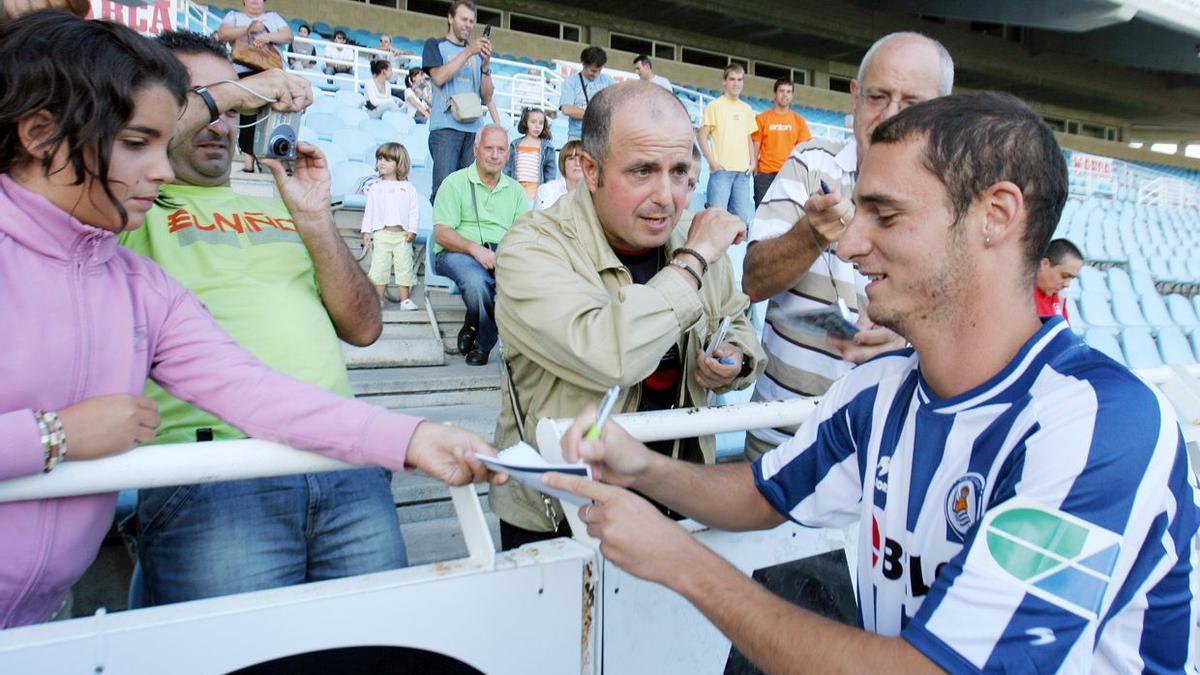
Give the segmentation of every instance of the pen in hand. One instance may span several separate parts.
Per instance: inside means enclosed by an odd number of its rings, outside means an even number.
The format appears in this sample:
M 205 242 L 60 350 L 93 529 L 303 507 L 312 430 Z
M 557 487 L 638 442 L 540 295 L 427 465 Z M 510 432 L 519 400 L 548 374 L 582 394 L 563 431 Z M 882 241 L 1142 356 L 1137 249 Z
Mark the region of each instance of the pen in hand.
M 589 440 L 600 440 L 602 429 L 614 406 L 620 392 L 620 386 L 612 386 L 605 394 L 601 402 L 596 420 L 586 433 L 585 438 Z

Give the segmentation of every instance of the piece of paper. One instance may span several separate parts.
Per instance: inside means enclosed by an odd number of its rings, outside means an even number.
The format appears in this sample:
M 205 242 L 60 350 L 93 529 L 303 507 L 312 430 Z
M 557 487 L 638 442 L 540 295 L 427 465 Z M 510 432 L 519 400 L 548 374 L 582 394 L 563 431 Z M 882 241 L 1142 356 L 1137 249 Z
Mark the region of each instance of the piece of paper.
M 575 505 L 580 506 L 592 500 L 571 493 L 549 488 L 541 482 L 541 476 L 550 472 L 557 472 L 591 479 L 591 467 L 585 464 L 550 464 L 531 446 L 524 442 L 520 442 L 494 456 L 483 455 L 477 453 L 477 457 L 492 471 L 508 473 L 511 478 L 545 494 Z

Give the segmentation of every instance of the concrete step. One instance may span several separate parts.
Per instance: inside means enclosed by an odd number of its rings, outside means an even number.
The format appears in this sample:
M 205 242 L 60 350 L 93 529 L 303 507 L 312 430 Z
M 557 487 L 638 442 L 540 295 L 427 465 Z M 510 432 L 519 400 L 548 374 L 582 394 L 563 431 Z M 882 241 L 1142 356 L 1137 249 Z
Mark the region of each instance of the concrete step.
M 496 424 L 500 411 L 500 406 L 473 404 L 469 405 L 460 405 L 406 408 L 401 410 L 406 414 L 423 417 L 431 421 L 452 424 L 472 431 L 489 443 L 493 442 Z
M 397 394 L 416 394 L 478 390 L 499 390 L 500 372 L 495 359 L 483 366 L 467 366 L 461 357 L 450 357 L 444 366 L 350 370 L 349 377 L 354 393 L 358 396 L 373 396 Z
M 416 393 L 393 394 L 356 397 L 364 402 L 393 410 L 402 411 L 413 408 L 427 408 L 458 405 L 478 405 L 499 408 L 501 397 L 500 389 L 467 389 Z
M 444 341 L 435 339 L 429 333 L 424 337 L 417 336 L 398 338 L 383 338 L 366 347 L 357 347 L 342 343 L 342 351 L 347 368 L 360 369 L 423 366 L 437 366 L 445 363 L 445 352 Z

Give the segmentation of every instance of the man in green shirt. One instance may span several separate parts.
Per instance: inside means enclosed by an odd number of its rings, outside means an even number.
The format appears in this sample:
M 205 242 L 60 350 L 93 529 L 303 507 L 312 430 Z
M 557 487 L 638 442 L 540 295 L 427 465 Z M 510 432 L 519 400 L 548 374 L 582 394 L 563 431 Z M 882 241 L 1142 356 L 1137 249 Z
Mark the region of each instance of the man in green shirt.
M 120 243 L 154 260 L 201 299 L 217 321 L 239 343 L 271 367 L 349 398 L 353 396 L 338 339 L 357 345 L 371 345 L 382 331 L 381 315 L 372 286 L 340 238 L 329 214 L 329 175 L 322 157 L 301 149 L 292 177 L 276 174 L 281 199 L 254 198 L 237 193 L 229 186 L 238 110 L 232 107 L 195 133 L 176 137 L 169 150 L 175 181 L 163 187 L 142 228 L 122 234 Z M 134 605 L 159 605 L 405 567 L 407 554 L 395 514 L 388 473 L 380 468 L 361 469 L 140 490 L 136 531 L 141 579 L 131 595 Z M 161 420 L 154 443 L 179 443 L 246 438 L 245 433 L 149 384 L 146 394 L 158 404 Z M 236 79 L 223 46 L 195 33 L 167 32 L 158 38 L 187 66 L 193 85 L 223 86 L 215 83 Z
M 434 205 L 434 264 L 436 273 L 452 278 L 461 289 L 468 317 L 457 337 L 457 345 L 468 365 L 481 366 L 487 363 L 490 351 L 498 340 L 494 314 L 496 248 L 518 216 L 530 209 L 527 197 L 519 182 L 501 173 L 509 155 L 508 133 L 501 125 L 493 124 L 483 128 L 475 138 L 475 163 L 448 176 L 438 190 Z

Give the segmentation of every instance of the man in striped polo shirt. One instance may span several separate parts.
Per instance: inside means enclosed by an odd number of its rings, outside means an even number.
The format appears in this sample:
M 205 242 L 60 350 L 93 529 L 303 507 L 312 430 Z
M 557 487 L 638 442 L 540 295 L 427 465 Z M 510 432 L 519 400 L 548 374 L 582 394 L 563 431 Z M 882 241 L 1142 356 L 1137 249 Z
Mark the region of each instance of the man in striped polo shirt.
M 938 42 L 916 33 L 893 33 L 878 40 L 868 51 L 851 86 L 854 136 L 845 143 L 818 138 L 798 146 L 782 167 L 757 210 L 748 238 L 750 244 L 744 261 L 743 290 L 756 302 L 770 298 L 762 345 L 769 356 L 767 369 L 757 382 L 752 400 L 765 401 L 822 394 L 853 365 L 884 351 L 901 348 L 905 343 L 894 334 L 861 318 L 858 324 L 865 329 L 850 343 L 834 343 L 788 324 L 785 318 L 796 312 L 830 306 L 840 297 L 856 318 L 866 303 L 862 291 L 865 282 L 849 263 L 839 260 L 831 250 L 854 211 L 848 199 L 854 187 L 857 168 L 874 127 L 912 104 L 951 93 L 954 62 Z M 747 435 L 746 456 L 752 461 L 791 436 L 793 428 L 753 430 Z M 822 180 L 832 193 L 822 194 Z
M 908 337 L 913 347 L 874 358 L 837 381 L 794 436 L 753 464 L 689 465 L 651 452 L 610 421 L 598 443 L 581 440 L 596 412 L 583 413 L 564 437 L 565 457 L 590 461 L 608 485 L 558 474 L 546 482 L 595 500 L 579 512 L 609 560 L 638 576 L 663 584 L 684 596 L 764 672 L 1194 672 L 1199 604 L 1197 558 L 1200 491 L 1172 405 L 1160 392 L 1075 336 L 1060 317 L 1038 318 L 1032 296 L 1035 271 L 1060 217 L 1067 192 L 1066 164 L 1052 132 L 1032 109 L 1010 95 L 986 92 L 938 98 L 907 109 L 874 130 L 855 191 L 858 211 L 839 240 L 839 254 L 863 270 L 873 319 Z M 862 631 L 805 611 L 772 594 L 664 517 L 639 493 L 710 526 L 728 530 L 767 529 L 789 519 L 808 528 L 858 525 L 857 590 Z

